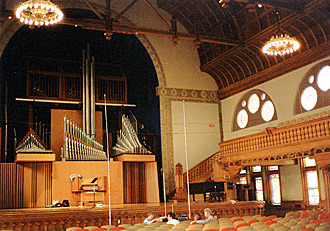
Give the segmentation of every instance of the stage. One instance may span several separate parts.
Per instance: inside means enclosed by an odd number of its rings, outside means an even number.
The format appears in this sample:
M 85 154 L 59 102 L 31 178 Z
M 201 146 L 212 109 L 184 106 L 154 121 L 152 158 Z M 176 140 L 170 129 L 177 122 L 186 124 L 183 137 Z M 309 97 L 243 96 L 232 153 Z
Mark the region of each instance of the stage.
M 70 207 L 48 208 L 12 209 L 4 209 L 0 210 L 0 230 L 48 230 L 64 230 L 69 227 L 75 226 L 82 227 L 94 225 L 99 226 L 109 224 L 109 209 L 107 205 L 102 207 Z M 112 225 L 141 223 L 147 216 L 147 212 L 154 212 L 157 217 L 164 216 L 165 212 L 165 203 L 146 203 L 142 204 L 119 204 L 111 206 Z M 234 204 L 230 203 L 199 203 L 193 202 L 191 205 L 191 215 L 198 213 L 203 214 L 204 208 L 210 208 L 218 218 L 223 217 L 243 216 L 252 215 L 263 214 L 265 205 L 263 201 L 252 201 L 248 202 L 238 202 Z M 166 203 L 166 212 L 174 212 L 178 217 L 184 214 L 188 214 L 188 203 L 183 202 L 177 203 Z

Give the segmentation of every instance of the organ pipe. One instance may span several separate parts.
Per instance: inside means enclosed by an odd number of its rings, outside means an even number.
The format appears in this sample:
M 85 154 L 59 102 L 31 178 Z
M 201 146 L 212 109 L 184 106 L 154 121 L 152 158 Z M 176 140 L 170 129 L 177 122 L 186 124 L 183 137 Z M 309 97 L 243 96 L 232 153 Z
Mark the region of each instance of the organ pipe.
M 86 128 L 86 91 L 85 93 L 86 89 L 86 82 L 85 82 L 86 80 L 85 73 L 86 75 L 85 70 L 86 72 L 85 67 L 86 52 L 87 51 L 83 50 L 83 54 L 82 67 L 82 77 L 83 83 L 82 96 L 83 112 L 83 129 L 85 132 Z
M 86 82 L 85 91 L 86 89 L 86 133 L 89 137 L 90 133 L 90 116 L 91 110 L 90 89 L 90 76 L 89 78 L 90 72 L 90 48 L 88 43 L 87 46 L 87 57 L 85 62 L 86 62 L 85 68 L 86 68 L 85 76 Z
M 91 69 L 90 78 L 90 82 L 91 88 L 90 86 L 91 92 L 91 115 L 90 117 L 91 121 L 91 131 L 90 133 L 92 138 L 94 139 L 95 137 L 95 60 L 94 56 L 92 56 Z

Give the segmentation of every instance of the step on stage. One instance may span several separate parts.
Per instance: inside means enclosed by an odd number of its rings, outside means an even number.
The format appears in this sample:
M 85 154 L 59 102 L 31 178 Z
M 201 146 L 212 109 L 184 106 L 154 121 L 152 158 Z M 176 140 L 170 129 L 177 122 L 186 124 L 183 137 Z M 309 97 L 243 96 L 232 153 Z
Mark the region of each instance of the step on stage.
M 108 206 L 100 207 L 80 207 L 41 208 L 21 209 L 2 209 L 0 219 L 0 230 L 18 230 L 27 231 L 46 230 L 64 230 L 69 227 L 77 226 L 79 227 L 94 226 L 100 226 L 109 224 L 109 210 Z M 260 201 L 249 201 L 251 202 L 221 203 L 200 203 L 192 202 L 191 209 L 192 216 L 197 213 L 202 214 L 205 208 L 210 208 L 218 218 L 223 217 L 243 216 L 263 214 L 264 210 L 264 202 Z M 164 216 L 165 210 L 165 203 L 144 203 L 142 204 L 127 204 L 113 205 L 111 209 L 112 225 L 141 223 L 147 216 L 148 212 L 154 212 L 157 217 Z M 177 203 L 167 203 L 166 212 L 174 212 L 178 217 L 184 214 L 188 214 L 188 204 L 185 202 L 179 202 Z

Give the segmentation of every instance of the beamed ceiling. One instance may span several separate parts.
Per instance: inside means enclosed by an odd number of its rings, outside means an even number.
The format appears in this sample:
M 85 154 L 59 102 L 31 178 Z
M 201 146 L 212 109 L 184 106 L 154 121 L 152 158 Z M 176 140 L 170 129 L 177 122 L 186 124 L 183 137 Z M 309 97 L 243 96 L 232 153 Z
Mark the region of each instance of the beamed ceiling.
M 198 35 L 201 43 L 198 49 L 201 63 L 201 70 L 212 75 L 219 87 L 218 93 L 220 99 L 227 97 L 282 75 L 303 66 L 329 56 L 330 52 L 330 0 L 222 0 L 222 4 L 217 0 L 157 0 L 158 7 L 168 12 L 172 17 L 172 22 L 167 22 L 147 0 L 127 0 L 127 6 L 117 15 L 113 15 L 113 20 L 109 20 L 111 8 L 111 0 L 105 0 L 107 6 L 97 4 L 90 0 L 80 0 L 81 4 L 86 4 L 94 12 L 98 19 L 68 17 L 68 14 L 61 23 L 69 25 L 78 25 L 82 28 L 105 31 L 107 36 L 111 37 L 112 33 L 139 34 L 158 36 L 173 38 L 175 34 L 173 29 L 174 21 L 179 21 L 190 33 L 177 33 L 178 43 L 183 39 L 194 41 Z M 281 19 L 280 23 L 282 30 L 291 36 L 295 36 L 301 44 L 300 50 L 292 54 L 283 56 L 268 56 L 262 53 L 261 49 L 266 41 L 275 33 L 277 27 L 276 14 L 276 7 L 280 12 Z M 157 16 L 167 28 L 167 30 L 140 27 L 125 23 L 121 23 L 121 18 L 139 1 L 143 1 Z M 0 19 L 4 17 L 4 11 L 1 11 Z M 262 7 L 257 6 L 262 3 Z
M 158 6 L 165 10 L 182 23 L 191 34 L 196 34 L 197 29 L 200 36 L 214 36 L 219 39 L 228 39 L 242 44 L 238 46 L 234 46 L 203 42 L 198 50 L 201 63 L 201 70 L 210 74 L 218 84 L 220 98 L 224 98 L 271 79 L 319 59 L 329 56 L 330 47 L 329 43 L 330 33 L 330 0 L 279 0 L 275 1 L 267 0 L 224 0 L 225 6 L 217 0 L 157 0 Z M 296 53 L 282 57 L 266 56 L 261 50 L 264 44 L 275 33 L 276 25 L 275 7 L 279 9 L 281 18 L 280 23 L 283 30 L 290 35 L 296 37 L 301 45 L 301 49 Z M 262 3 L 262 7 L 257 6 Z

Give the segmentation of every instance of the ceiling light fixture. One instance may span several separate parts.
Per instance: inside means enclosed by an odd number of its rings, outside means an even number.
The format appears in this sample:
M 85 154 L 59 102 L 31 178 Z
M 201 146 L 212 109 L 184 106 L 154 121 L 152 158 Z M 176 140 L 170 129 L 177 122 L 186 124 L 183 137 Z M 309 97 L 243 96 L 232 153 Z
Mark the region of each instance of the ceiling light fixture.
M 48 0 L 29 0 L 27 1 L 22 3 L 21 2 L 16 11 L 16 17 L 21 20 L 19 21 L 25 24 L 30 25 L 30 28 L 34 28 L 34 26 L 46 26 L 55 24 L 59 22 L 63 19 L 63 14 L 59 7 Z
M 295 37 L 291 37 L 287 34 L 283 33 L 280 28 L 280 20 L 279 11 L 280 10 L 276 9 L 277 29 L 277 33 L 273 36 L 272 36 L 270 40 L 266 42 L 262 49 L 262 51 L 268 55 L 273 55 L 278 56 L 276 55 L 284 56 L 284 55 L 292 53 L 300 48 L 300 45 L 298 41 Z

